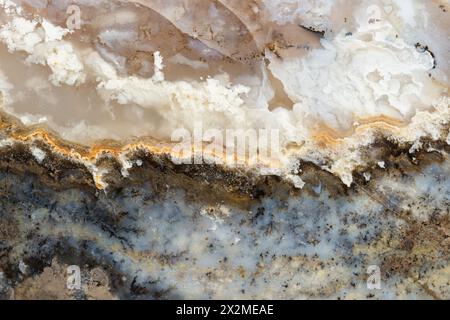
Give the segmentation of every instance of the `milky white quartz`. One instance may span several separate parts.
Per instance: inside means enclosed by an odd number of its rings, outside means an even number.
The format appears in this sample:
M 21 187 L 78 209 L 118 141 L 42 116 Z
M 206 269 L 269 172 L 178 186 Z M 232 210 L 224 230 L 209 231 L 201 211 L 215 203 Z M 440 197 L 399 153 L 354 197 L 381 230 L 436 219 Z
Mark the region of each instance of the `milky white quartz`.
M 43 161 L 46 157 L 46 153 L 41 149 L 33 146 L 31 149 L 32 154 L 36 159 L 38 163 L 42 163 Z

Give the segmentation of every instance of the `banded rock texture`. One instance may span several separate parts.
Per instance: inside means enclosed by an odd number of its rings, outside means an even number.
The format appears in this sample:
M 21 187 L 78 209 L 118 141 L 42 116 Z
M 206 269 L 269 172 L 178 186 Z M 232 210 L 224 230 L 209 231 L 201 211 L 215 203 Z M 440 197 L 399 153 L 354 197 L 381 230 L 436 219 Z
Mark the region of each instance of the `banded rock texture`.
M 0 0 L 0 297 L 10 299 L 245 298 L 390 298 L 449 299 L 449 144 L 449 1 L 389 0 L 327 1 L 269 0 L 134 0 L 92 1 Z M 237 150 L 227 153 L 220 138 L 230 130 L 240 130 L 236 138 L 248 138 L 252 147 L 252 132 L 276 132 L 276 148 L 271 144 L 258 145 L 259 156 Z M 179 129 L 195 136 L 200 125 L 202 132 L 216 132 L 212 137 L 201 136 L 200 146 L 189 139 L 182 145 L 194 154 L 180 152 Z M 67 289 L 67 266 L 80 266 L 83 287 L 75 290 Z M 377 266 L 381 273 L 381 290 L 367 289 L 368 267 Z M 190 157 L 204 161 L 187 164 Z

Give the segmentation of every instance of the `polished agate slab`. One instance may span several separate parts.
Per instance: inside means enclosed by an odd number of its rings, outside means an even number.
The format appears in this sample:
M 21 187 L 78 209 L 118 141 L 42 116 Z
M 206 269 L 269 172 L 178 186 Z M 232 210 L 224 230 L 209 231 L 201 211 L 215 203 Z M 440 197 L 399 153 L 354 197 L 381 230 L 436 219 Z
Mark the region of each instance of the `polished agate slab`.
M 350 262 L 354 256 L 362 265 L 379 264 L 385 269 L 398 267 L 402 259 L 394 253 L 381 262 L 376 253 L 402 251 L 413 270 L 427 255 L 413 262 L 413 250 L 400 240 L 403 236 L 432 255 L 440 269 L 418 285 L 410 274 L 398 276 L 409 281 L 394 294 L 398 298 L 421 296 L 448 297 L 448 287 L 441 283 L 448 271 L 448 183 L 450 51 L 450 18 L 448 1 L 390 0 L 254 0 L 248 1 L 226 0 L 0 0 L 0 178 L 17 182 L 18 189 L 42 184 L 43 202 L 33 200 L 33 196 L 1 199 L 4 212 L 11 212 L 17 203 L 25 203 L 32 209 L 20 209 L 23 214 L 34 214 L 45 226 L 42 237 L 62 240 L 54 233 L 44 204 L 49 198 L 58 212 L 69 206 L 70 216 L 58 216 L 57 230 L 71 235 L 77 245 L 84 239 L 91 241 L 89 249 L 108 252 L 95 254 L 108 260 L 120 276 L 136 278 L 142 285 L 149 276 L 162 279 L 161 291 L 169 290 L 177 277 L 184 284 L 166 297 L 225 298 L 235 295 L 256 298 L 364 297 L 367 292 L 360 286 L 346 286 L 359 281 Z M 276 256 L 279 251 L 286 256 L 263 262 L 251 254 L 252 243 Z M 167 230 L 168 251 L 175 262 L 167 262 L 162 233 L 146 220 L 148 216 Z M 274 287 L 265 290 L 262 277 L 257 279 L 257 289 L 246 282 L 259 270 L 264 277 L 273 277 Z M 101 220 L 79 225 L 72 216 L 80 213 L 90 215 L 98 209 Z M 292 285 L 298 281 L 308 283 L 308 289 L 284 290 L 274 286 L 281 279 Z M 305 274 L 326 261 L 327 270 L 316 277 Z M 4 194 L 17 193 L 16 187 L 5 182 Z M 30 232 L 32 228 L 22 221 L 11 225 Z M 333 267 L 341 273 L 341 281 L 331 284 L 338 275 L 329 275 Z M 152 268 L 146 269 L 149 256 L 160 260 Z M 201 264 L 177 261 L 184 254 Z M 98 225 L 114 230 L 109 241 L 103 239 L 108 232 Z M 190 247 L 183 226 L 194 236 Z M 176 222 L 171 230 L 169 218 L 159 213 L 164 211 Z M 339 232 L 321 233 L 334 224 Z M 219 255 L 227 256 L 233 268 L 227 269 L 226 263 Z M 242 229 L 238 218 L 249 214 Z M 284 264 L 293 264 L 285 272 L 277 273 Z M 337 251 L 342 262 L 330 262 Z M 59 271 L 59 261 L 46 266 Z M 237 142 L 243 143 L 243 149 L 229 147 Z M 129 213 L 133 221 L 125 219 L 119 212 Z M 229 281 L 240 285 L 233 288 L 223 285 Z M 391 234 L 400 249 L 388 242 Z M 420 239 L 421 230 L 426 234 L 425 245 Z M 411 230 L 399 236 L 397 228 Z M 215 275 L 210 280 L 202 274 L 210 272 Z M 221 247 L 209 252 L 209 245 Z M 388 290 L 378 296 L 390 297 Z M 414 186 L 411 190 L 403 188 L 409 183 Z M 192 276 L 197 284 L 188 284 Z M 163 271 L 169 265 L 169 275 Z

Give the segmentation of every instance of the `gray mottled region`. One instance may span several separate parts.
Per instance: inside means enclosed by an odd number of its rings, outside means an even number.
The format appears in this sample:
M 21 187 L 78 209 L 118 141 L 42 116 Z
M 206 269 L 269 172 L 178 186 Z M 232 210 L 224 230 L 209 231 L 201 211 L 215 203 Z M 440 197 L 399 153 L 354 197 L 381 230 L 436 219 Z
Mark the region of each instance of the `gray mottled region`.
M 415 173 L 398 175 L 392 173 L 365 185 L 358 186 L 346 196 L 332 196 L 327 188 L 314 186 L 315 194 L 303 194 L 283 200 L 276 195 L 262 199 L 248 211 L 231 207 L 224 203 L 205 205 L 187 202 L 181 189 L 168 190 L 163 200 L 156 196 L 150 184 L 133 186 L 109 193 L 92 193 L 82 189 L 54 190 L 40 183 L 39 178 L 32 175 L 19 176 L 2 172 L 0 176 L 0 246 L 1 290 L 4 296 L 11 295 L 12 289 L 29 278 L 35 279 L 56 260 L 63 265 L 79 265 L 83 271 L 99 266 L 108 276 L 108 290 L 117 298 L 291 298 L 449 298 L 449 277 L 450 169 L 448 160 L 438 164 L 432 164 Z M 367 290 L 368 268 L 375 265 L 381 270 L 381 290 Z M 83 298 L 83 290 L 71 296 Z

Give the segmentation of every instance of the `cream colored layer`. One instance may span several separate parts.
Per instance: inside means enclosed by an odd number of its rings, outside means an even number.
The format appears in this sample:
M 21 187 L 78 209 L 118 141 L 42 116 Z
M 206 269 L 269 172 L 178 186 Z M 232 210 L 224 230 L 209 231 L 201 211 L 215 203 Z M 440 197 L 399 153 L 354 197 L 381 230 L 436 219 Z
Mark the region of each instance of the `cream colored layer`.
M 403 39 L 399 28 L 406 30 L 413 24 L 420 30 L 427 13 L 427 7 L 419 6 L 412 0 L 407 10 L 395 2 L 364 1 L 346 9 L 353 14 L 354 25 L 351 33 L 347 28 L 328 34 L 320 41 L 321 48 L 311 49 L 305 56 L 290 52 L 289 45 L 278 49 L 269 45 L 265 51 L 268 67 L 261 61 L 257 68 L 260 74 L 225 72 L 212 73 L 210 78 L 176 79 L 173 69 L 167 77 L 165 62 L 186 65 L 196 69 L 200 60 L 202 69 L 212 68 L 208 59 L 192 60 L 175 55 L 166 57 L 155 51 L 144 66 L 152 70 L 151 76 L 125 73 L 117 65 L 124 58 L 119 51 L 111 59 L 98 47 L 81 42 L 84 30 L 69 30 L 39 16 L 31 17 L 12 1 L 1 0 L 0 26 L 0 41 L 4 44 L 0 51 L 0 83 L 5 111 L 17 117 L 26 125 L 46 125 L 66 140 L 89 145 L 102 139 L 125 140 L 135 137 L 149 137 L 168 142 L 176 128 L 193 130 L 195 123 L 202 123 L 204 129 L 275 129 L 280 131 L 281 152 L 268 164 L 256 165 L 264 173 L 277 173 L 293 180 L 297 186 L 303 185 L 296 177 L 299 161 L 311 161 L 341 177 L 344 183 L 351 186 L 353 169 L 364 164 L 359 149 L 369 145 L 379 132 L 397 141 L 413 144 L 423 137 L 441 139 L 449 119 L 447 85 L 433 77 L 436 60 L 448 59 L 448 54 L 433 57 L 430 52 Z M 302 16 L 302 11 L 293 10 L 291 19 L 270 15 L 272 7 L 260 3 L 259 10 L 265 10 L 264 19 L 245 31 L 258 30 L 258 26 L 277 24 L 283 31 L 283 25 L 302 17 L 316 21 L 319 16 L 329 26 L 333 13 L 328 6 L 314 6 Z M 190 16 L 183 13 L 176 17 L 163 12 L 158 1 L 139 1 L 163 16 L 183 32 L 189 31 Z M 105 42 L 114 37 L 133 35 L 122 25 L 133 24 L 135 12 L 125 6 L 120 12 L 120 28 L 109 34 L 100 33 Z M 236 4 L 224 1 L 226 8 L 212 2 L 201 12 L 214 20 L 234 21 L 225 8 L 231 10 Z M 230 35 L 217 47 L 216 38 L 202 39 L 203 44 L 223 55 L 230 56 L 236 39 Z M 294 104 L 268 106 L 280 89 Z M 259 33 L 256 42 L 258 48 L 266 48 Z M 283 86 L 275 90 L 273 75 Z M 108 29 L 115 26 L 105 18 L 104 22 Z M 248 16 L 242 24 L 250 25 Z

